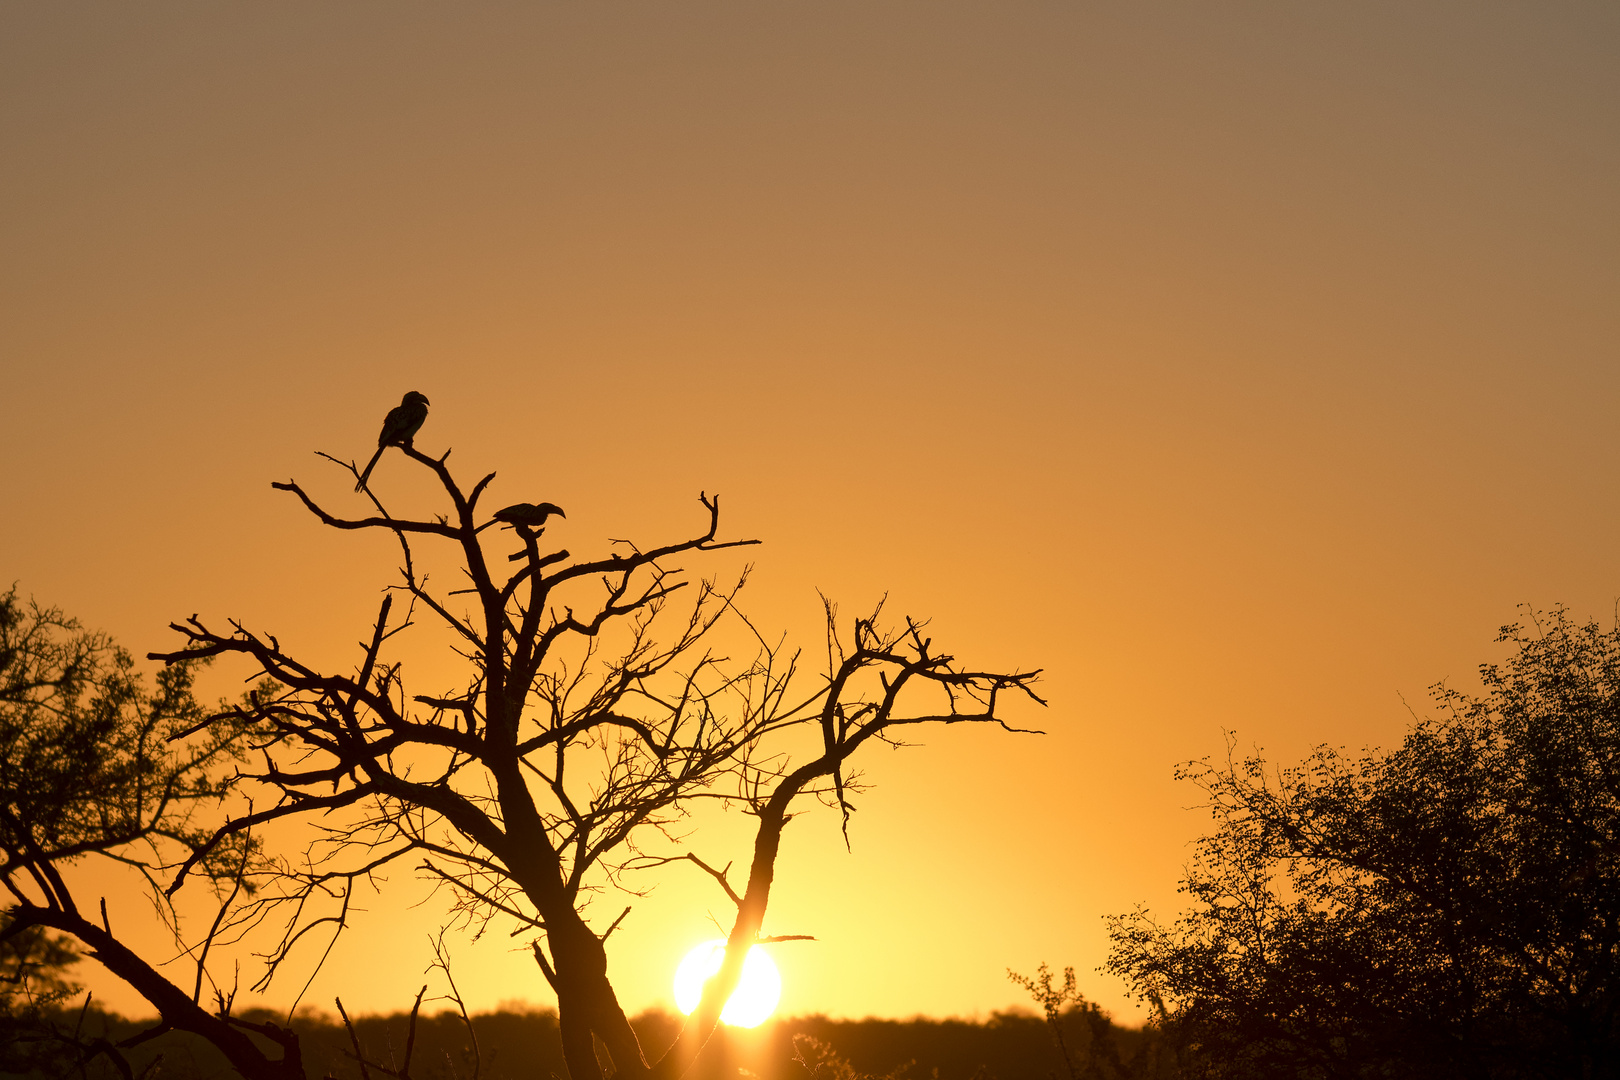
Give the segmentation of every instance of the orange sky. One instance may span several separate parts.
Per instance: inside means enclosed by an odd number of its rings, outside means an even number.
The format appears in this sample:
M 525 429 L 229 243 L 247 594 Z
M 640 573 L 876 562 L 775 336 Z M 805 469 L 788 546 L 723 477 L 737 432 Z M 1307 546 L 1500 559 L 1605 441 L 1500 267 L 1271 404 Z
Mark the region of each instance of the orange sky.
M 821 939 L 779 949 L 786 1012 L 980 1014 L 1019 1000 L 1002 969 L 1075 964 L 1087 993 L 1128 1020 L 1139 1015 L 1104 974 L 1103 915 L 1146 902 L 1167 914 L 1200 817 L 1172 765 L 1223 750 L 1222 729 L 1284 761 L 1317 744 L 1390 743 L 1441 677 L 1465 683 L 1522 602 L 1610 620 L 1619 591 L 1615 410 L 1620 388 L 1620 10 L 1612 4 L 966 4 L 6 4 L 0 12 L 0 578 L 111 631 L 137 652 L 174 644 L 161 629 L 172 617 L 237 615 L 344 665 L 395 565 L 385 546 L 324 533 L 268 482 L 292 476 L 331 487 L 311 451 L 365 455 L 385 411 L 409 388 L 433 399 L 422 445 L 454 448 L 463 470 L 500 469 L 493 499 L 551 499 L 570 514 L 554 535 L 578 554 L 615 537 L 664 538 L 694 522 L 698 490 L 722 491 L 732 531 L 762 538 L 751 613 L 810 642 L 821 588 L 853 610 L 889 591 L 891 611 L 924 615 L 964 659 L 1048 669 L 1044 739 L 952 730 L 900 755 L 875 755 L 847 854 L 831 814 L 791 825 L 767 929 Z M 414 885 L 401 873 L 309 993 L 365 1010 L 406 1007 L 430 958 Z M 667 1002 L 669 974 L 725 903 L 712 886 L 678 873 L 613 936 L 613 966 L 629 1007 Z M 549 996 L 528 959 L 490 939 L 456 953 L 472 1004 Z

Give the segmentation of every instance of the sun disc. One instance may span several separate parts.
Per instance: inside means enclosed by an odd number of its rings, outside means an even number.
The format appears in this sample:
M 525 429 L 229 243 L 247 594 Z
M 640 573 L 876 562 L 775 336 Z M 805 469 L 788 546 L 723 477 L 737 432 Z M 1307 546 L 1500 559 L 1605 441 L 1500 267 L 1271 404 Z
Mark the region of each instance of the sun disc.
M 721 1012 L 721 1022 L 732 1026 L 755 1027 L 766 1019 L 780 1001 L 781 979 L 775 964 L 759 945 L 750 948 L 744 960 L 741 976 L 737 987 Z M 674 993 L 678 1009 L 687 1016 L 697 1007 L 706 981 L 719 970 L 724 957 L 725 940 L 715 939 L 701 944 L 690 951 L 678 966 L 674 981 Z

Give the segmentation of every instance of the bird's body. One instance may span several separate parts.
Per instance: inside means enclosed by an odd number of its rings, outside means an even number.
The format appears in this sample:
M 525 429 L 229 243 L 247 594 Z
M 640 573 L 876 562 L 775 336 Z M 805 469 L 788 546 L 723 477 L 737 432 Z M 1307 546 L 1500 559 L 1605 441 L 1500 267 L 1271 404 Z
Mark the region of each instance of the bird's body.
M 374 468 L 387 446 L 411 447 L 415 435 L 425 422 L 429 400 L 420 392 L 410 391 L 404 395 L 400 405 L 390 410 L 385 419 L 379 436 L 377 449 L 360 476 L 355 488 L 356 492 L 364 489 Z
M 496 511 L 492 517 L 496 520 L 517 527 L 535 529 L 542 527 L 549 516 L 567 517 L 561 508 L 549 502 L 536 503 L 516 503 Z

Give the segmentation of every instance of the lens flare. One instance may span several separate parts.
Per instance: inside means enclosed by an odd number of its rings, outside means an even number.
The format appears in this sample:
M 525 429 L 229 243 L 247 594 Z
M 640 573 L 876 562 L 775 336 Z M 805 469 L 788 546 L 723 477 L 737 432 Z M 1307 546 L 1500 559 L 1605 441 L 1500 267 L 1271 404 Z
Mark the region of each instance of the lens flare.
M 754 1027 L 764 1021 L 778 1004 L 781 992 L 781 979 L 775 964 L 760 946 L 754 945 L 747 952 L 738 985 L 723 1009 L 720 1018 L 723 1023 L 739 1027 Z M 691 950 L 678 967 L 674 979 L 674 993 L 677 1006 L 683 1014 L 690 1014 L 699 1004 L 705 982 L 720 969 L 724 956 L 725 940 L 716 939 L 704 943 Z

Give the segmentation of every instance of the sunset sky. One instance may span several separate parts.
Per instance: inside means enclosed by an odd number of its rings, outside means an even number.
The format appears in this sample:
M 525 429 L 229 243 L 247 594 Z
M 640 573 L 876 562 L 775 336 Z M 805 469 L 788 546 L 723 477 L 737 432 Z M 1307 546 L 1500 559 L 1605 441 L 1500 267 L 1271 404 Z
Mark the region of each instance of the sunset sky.
M 626 536 L 650 545 L 700 524 L 699 490 L 723 494 L 727 533 L 758 537 L 750 616 L 814 647 L 821 591 L 845 604 L 932 618 L 935 639 L 975 665 L 1043 667 L 1050 708 L 1016 714 L 1046 736 L 951 729 L 870 758 L 847 853 L 831 812 L 789 826 L 767 930 L 819 939 L 777 946 L 785 1013 L 982 1016 L 1022 999 L 1004 971 L 1074 964 L 1085 992 L 1128 1023 L 1143 1016 L 1106 974 L 1103 916 L 1143 903 L 1168 916 L 1202 816 L 1173 766 L 1238 745 L 1287 763 L 1316 745 L 1391 745 L 1440 679 L 1465 688 L 1522 604 L 1613 622 L 1620 580 L 1620 7 L 1612 3 L 683 3 L 0 4 L 0 580 L 111 632 L 136 653 L 176 646 L 170 619 L 240 617 L 336 667 L 350 664 L 396 563 L 385 543 L 325 531 L 269 482 L 298 477 L 352 511 L 362 505 L 314 450 L 363 459 L 406 389 L 433 401 L 418 442 L 474 476 L 498 469 L 491 505 L 545 498 L 568 510 L 551 535 L 579 555 Z M 440 908 L 402 869 L 334 953 L 306 1000 L 369 1011 L 410 1007 Z M 714 884 L 675 870 L 611 938 L 612 970 L 629 1009 L 668 1004 L 675 964 L 727 912 Z M 498 935 L 452 948 L 470 1005 L 553 1000 L 521 944 Z M 746 835 L 724 820 L 706 834 L 712 859 L 747 861 Z M 112 895 L 113 922 L 136 926 L 150 911 L 136 894 Z M 137 1010 L 133 993 L 93 979 L 99 998 Z M 401 481 L 398 455 L 379 466 L 378 490 Z M 289 1003 L 303 977 L 276 984 L 269 1003 Z

